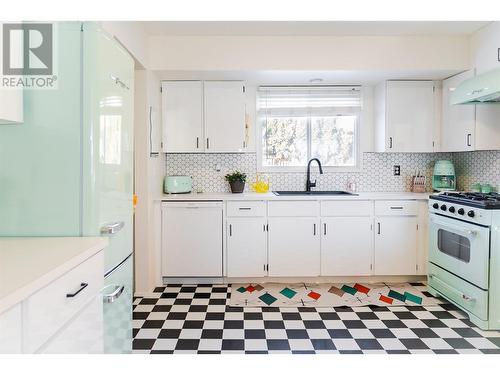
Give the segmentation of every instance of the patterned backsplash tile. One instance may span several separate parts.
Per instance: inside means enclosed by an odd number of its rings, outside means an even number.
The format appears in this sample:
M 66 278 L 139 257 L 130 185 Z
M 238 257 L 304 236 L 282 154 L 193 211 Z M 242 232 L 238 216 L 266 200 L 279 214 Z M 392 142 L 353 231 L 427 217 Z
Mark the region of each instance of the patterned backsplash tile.
M 477 183 L 483 184 L 488 183 L 490 184 L 498 191 L 500 183 L 500 151 L 477 151 L 473 152 L 462 152 L 453 154 L 453 159 L 456 169 L 458 189 L 463 190 L 470 190 L 472 184 Z
M 322 175 L 317 174 L 317 167 L 313 168 L 312 179 L 317 178 L 317 190 L 346 190 L 348 182 L 355 182 L 358 191 L 409 191 L 411 177 L 417 169 L 423 172 L 427 177 L 427 190 L 431 192 L 431 179 L 434 162 L 440 159 L 452 159 L 452 153 L 364 153 L 361 172 L 326 172 Z M 202 190 L 206 192 L 222 192 L 229 191 L 229 185 L 224 179 L 225 174 L 238 170 L 247 173 L 249 183 L 254 182 L 257 170 L 257 162 L 255 153 L 247 154 L 166 154 L 166 175 L 189 175 L 193 177 L 194 190 Z M 303 190 L 305 187 L 306 173 L 286 173 L 265 173 L 269 177 L 271 190 Z M 401 176 L 393 176 L 393 165 L 401 165 Z M 216 171 L 216 165 L 220 166 L 220 171 Z

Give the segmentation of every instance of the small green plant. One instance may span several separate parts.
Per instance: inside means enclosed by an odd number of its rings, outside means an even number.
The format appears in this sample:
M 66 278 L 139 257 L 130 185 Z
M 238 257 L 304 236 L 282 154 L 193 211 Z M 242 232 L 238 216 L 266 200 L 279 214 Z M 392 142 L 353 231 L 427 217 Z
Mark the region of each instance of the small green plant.
M 226 175 L 225 174 L 225 178 L 229 183 L 238 181 L 245 182 L 246 182 L 247 175 L 244 173 L 237 171 L 234 172 Z

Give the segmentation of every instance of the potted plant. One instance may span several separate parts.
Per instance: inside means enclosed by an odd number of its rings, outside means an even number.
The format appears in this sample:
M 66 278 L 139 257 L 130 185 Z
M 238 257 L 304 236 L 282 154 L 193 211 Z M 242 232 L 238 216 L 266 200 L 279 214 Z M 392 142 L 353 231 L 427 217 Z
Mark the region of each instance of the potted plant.
M 242 193 L 244 189 L 247 176 L 245 173 L 242 173 L 238 171 L 234 172 L 226 175 L 225 178 L 229 183 L 231 188 L 231 192 L 234 193 Z

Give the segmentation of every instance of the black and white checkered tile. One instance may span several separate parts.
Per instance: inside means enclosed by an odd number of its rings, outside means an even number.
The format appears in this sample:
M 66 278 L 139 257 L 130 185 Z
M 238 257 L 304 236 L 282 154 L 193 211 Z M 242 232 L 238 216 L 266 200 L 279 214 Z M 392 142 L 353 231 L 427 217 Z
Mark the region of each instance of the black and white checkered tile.
M 445 354 L 468 353 L 491 353 L 500 354 L 500 331 L 483 331 L 473 325 L 464 313 L 451 304 L 441 301 L 440 305 L 423 307 L 418 306 L 318 308 L 303 307 L 291 308 L 231 307 L 227 305 L 232 287 L 225 285 L 169 285 L 157 288 L 148 297 L 136 297 L 134 301 L 133 340 L 134 353 L 196 353 L 200 354 L 237 353 L 312 353 L 440 353 Z M 426 289 L 421 283 L 418 288 Z

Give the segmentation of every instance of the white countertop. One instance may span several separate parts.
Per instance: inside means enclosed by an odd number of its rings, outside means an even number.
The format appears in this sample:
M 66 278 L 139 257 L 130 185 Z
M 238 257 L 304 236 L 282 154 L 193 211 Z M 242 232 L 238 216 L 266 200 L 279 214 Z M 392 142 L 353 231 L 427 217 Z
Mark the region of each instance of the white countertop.
M 38 290 L 105 248 L 108 244 L 108 239 L 100 237 L 10 237 L 0 239 L 0 313 L 25 299 Z
M 265 193 L 256 193 L 252 192 L 236 194 L 225 192 L 215 193 L 211 191 L 206 193 L 172 194 L 164 194 L 160 199 L 164 201 L 181 201 L 220 200 L 224 201 L 245 200 L 284 200 L 288 201 L 293 200 L 427 200 L 432 193 L 392 192 L 364 192 L 356 193 L 359 195 L 335 196 L 336 195 L 328 196 L 315 195 L 309 196 L 304 195 L 288 196 L 278 196 L 271 192 Z

